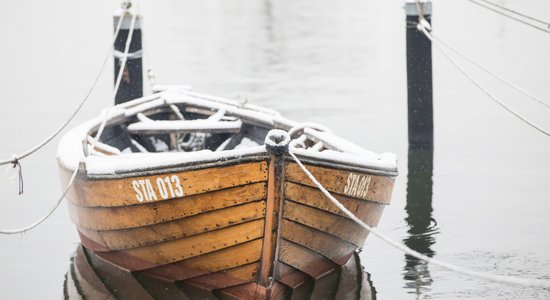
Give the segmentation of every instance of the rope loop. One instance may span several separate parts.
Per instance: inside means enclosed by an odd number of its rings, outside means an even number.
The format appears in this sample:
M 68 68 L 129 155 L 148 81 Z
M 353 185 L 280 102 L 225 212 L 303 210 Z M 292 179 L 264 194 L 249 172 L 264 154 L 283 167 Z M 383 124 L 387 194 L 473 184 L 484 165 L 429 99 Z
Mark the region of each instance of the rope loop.
M 419 0 L 415 0 L 417 1 L 415 2 L 418 13 L 418 21 L 417 28 L 420 32 L 421 31 L 421 27 L 425 28 L 429 31 L 431 32 L 431 26 L 429 22 L 426 19 L 424 15 L 424 11 L 422 5 L 421 7 L 420 2 Z
M 12 167 L 14 168 L 18 168 L 18 172 L 19 182 L 18 187 L 19 185 L 19 190 L 18 195 L 24 194 L 23 193 L 23 187 L 24 187 L 22 171 L 22 167 L 16 154 L 13 154 L 12 157 Z

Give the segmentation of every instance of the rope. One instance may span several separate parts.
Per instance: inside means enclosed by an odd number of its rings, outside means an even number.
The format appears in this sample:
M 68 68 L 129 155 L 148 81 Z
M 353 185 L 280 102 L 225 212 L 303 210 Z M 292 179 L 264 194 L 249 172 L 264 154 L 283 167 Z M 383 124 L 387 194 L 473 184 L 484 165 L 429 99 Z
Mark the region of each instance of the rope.
M 0 234 L 13 234 L 24 233 L 34 228 L 39 225 L 43 222 L 50 217 L 57 208 L 62 201 L 72 185 L 75 179 L 78 172 L 78 168 L 77 166 L 71 176 L 70 180 L 68 184 L 60 197 L 51 208 L 46 215 L 39 219 L 33 223 L 25 227 L 14 229 L 0 229 Z
M 134 31 L 135 23 L 137 14 L 133 14 L 132 16 L 128 37 L 126 41 L 124 52 L 122 59 L 120 68 L 117 77 L 115 85 L 113 92 L 113 103 L 121 83 L 123 72 L 125 68 L 132 39 Z M 109 118 L 112 110 L 108 110 L 105 114 L 104 118 L 93 141 L 91 149 L 94 149 L 96 144 L 99 140 Z M 125 18 L 122 15 L 120 19 Z
M 482 91 L 492 100 L 514 116 L 522 121 L 531 127 L 545 135 L 550 137 L 550 132 L 547 131 L 531 122 L 524 117 L 514 111 L 497 97 L 485 88 L 476 80 L 459 65 L 454 59 L 450 57 L 446 50 L 439 45 L 439 41 L 433 38 L 433 37 L 422 24 L 419 23 L 418 30 L 422 31 L 424 34 L 453 65 L 475 85 Z
M 133 35 L 136 18 L 137 14 L 133 14 L 132 16 L 131 23 L 130 25 L 128 38 L 127 38 L 124 51 L 122 58 L 121 64 L 118 75 L 117 76 L 115 84 L 114 91 L 113 100 L 115 97 L 120 85 L 123 73 L 124 68 L 125 68 L 128 57 L 129 50 Z M 124 19 L 125 15 L 122 15 L 120 19 Z
M 127 57 L 127 59 L 135 59 L 142 58 L 143 54 L 143 50 L 139 50 L 128 54 Z M 123 52 L 116 50 L 113 52 L 115 58 L 119 59 L 123 58 L 124 55 Z
M 548 28 L 550 28 L 550 23 L 536 18 L 530 16 L 511 9 L 496 3 L 486 0 L 476 0 L 482 2 L 497 7 L 503 10 L 507 11 L 525 18 L 535 22 L 537 22 L 547 27 Z
M 142 43 L 145 54 L 145 60 L 147 63 L 147 76 L 151 90 L 155 85 L 156 83 L 156 78 L 155 74 L 151 65 L 151 60 L 150 60 L 148 44 L 146 41 L 146 36 L 144 28 L 144 22 L 143 17 L 140 21 L 142 38 Z M 137 7 L 137 14 L 142 15 L 140 1 L 138 1 L 140 0 L 136 1 Z
M 410 248 L 398 242 L 392 240 L 376 229 L 365 223 L 357 217 L 343 205 L 333 196 L 324 187 L 307 169 L 296 156 L 293 152 L 289 150 L 290 155 L 308 177 L 331 202 L 350 218 L 362 227 L 376 236 L 389 245 L 409 255 L 426 262 L 446 269 L 458 273 L 480 279 L 485 280 L 522 286 L 529 287 L 535 287 L 550 288 L 550 282 L 546 280 L 536 279 L 529 279 L 507 276 L 496 275 L 472 270 L 460 267 L 453 264 L 429 257 Z
M 16 159 L 20 160 L 34 153 L 43 147 L 56 137 L 60 132 L 64 130 L 69 123 L 73 120 L 89 98 L 89 97 L 97 84 L 106 66 L 113 51 L 113 46 L 116 39 L 120 30 L 122 23 L 122 17 L 117 24 L 116 29 L 110 44 L 111 45 L 98 74 L 95 78 L 91 86 L 88 90 L 85 96 L 81 102 L 76 109 L 64 124 L 55 131 L 42 142 L 27 150 L 20 154 L 15 155 L 15 157 L 8 159 L 0 161 L 0 165 L 11 164 L 15 163 Z
M 487 5 L 476 1 L 482 1 L 485 3 L 490 3 L 490 5 L 493 5 L 506 11 L 512 12 L 520 16 L 533 20 L 540 22 L 549 28 L 550 28 L 550 24 L 546 22 L 533 18 L 512 10 L 488 1 L 480 0 L 466 0 L 477 5 L 484 8 L 511 19 L 528 26 L 544 32 L 546 33 L 550 33 L 550 30 L 533 24 L 514 16 L 505 13 Z
M 13 234 L 24 233 L 34 228 L 39 225 L 51 216 L 58 207 L 65 197 L 70 188 L 73 184 L 79 169 L 77 164 L 71 176 L 71 177 L 61 196 L 55 203 L 47 213 L 47 214 L 33 223 L 25 227 L 14 229 L 0 229 L 0 234 Z M 134 14 L 132 17 L 129 34 L 127 39 L 124 53 L 124 57 L 123 57 L 115 86 L 113 97 L 114 98 L 119 87 L 126 62 L 127 61 L 126 57 L 128 53 L 132 37 L 135 24 L 136 15 Z M 91 144 L 91 149 L 94 149 L 104 129 L 108 119 L 111 114 L 111 110 L 109 108 L 106 112 L 95 138 Z M 122 22 L 123 17 L 121 17 L 118 24 L 119 26 Z
M 20 163 L 18 158 L 14 155 L 13 156 L 14 162 L 12 163 L 12 167 L 14 168 L 18 168 L 19 188 L 19 195 L 23 194 L 23 182 L 22 167 Z
M 464 54 L 454 47 L 445 42 L 436 36 L 431 32 L 431 36 L 438 42 L 452 51 L 459 56 L 468 61 L 472 64 L 480 69 L 496 78 L 510 87 L 515 89 L 519 92 L 530 98 L 535 101 L 545 106 L 550 108 L 550 103 L 547 102 L 530 93 L 519 86 L 505 79 L 494 72 L 484 67 L 483 66 Z

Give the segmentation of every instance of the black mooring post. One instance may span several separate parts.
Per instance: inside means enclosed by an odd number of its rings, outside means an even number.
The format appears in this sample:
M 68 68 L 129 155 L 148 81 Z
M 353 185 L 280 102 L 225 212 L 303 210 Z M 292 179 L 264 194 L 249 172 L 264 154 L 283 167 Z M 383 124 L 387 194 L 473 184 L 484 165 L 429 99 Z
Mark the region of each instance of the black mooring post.
M 128 57 L 119 87 L 115 97 L 115 104 L 126 102 L 143 96 L 143 78 L 142 53 L 141 19 L 139 15 L 136 17 L 133 34 L 128 53 Z M 125 2 L 123 9 L 114 15 L 114 23 L 115 31 L 119 20 L 122 16 L 123 20 L 118 36 L 115 41 L 114 46 L 114 61 L 115 85 L 122 61 L 122 57 L 124 53 L 126 44 L 130 31 L 132 16 L 129 11 L 130 4 Z
M 406 0 L 405 8 L 406 14 L 407 73 L 408 93 L 408 126 L 409 148 L 433 148 L 433 113 L 432 64 L 432 59 L 431 42 L 417 27 L 419 20 L 419 15 L 418 6 L 419 6 L 426 21 L 431 23 L 432 4 L 430 0 L 421 0 L 418 5 L 415 0 Z

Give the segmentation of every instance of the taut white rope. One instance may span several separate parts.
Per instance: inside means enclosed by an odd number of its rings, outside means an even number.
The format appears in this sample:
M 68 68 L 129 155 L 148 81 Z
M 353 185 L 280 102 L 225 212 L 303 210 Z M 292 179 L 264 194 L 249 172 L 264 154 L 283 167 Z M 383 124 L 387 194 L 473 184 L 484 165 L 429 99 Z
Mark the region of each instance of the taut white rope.
M 12 158 L 0 161 L 0 165 L 4 165 L 6 164 L 13 163 L 26 157 L 34 153 L 50 142 L 52 140 L 73 120 L 89 98 L 89 97 L 97 84 L 113 51 L 113 46 L 116 39 L 120 30 L 122 23 L 122 17 L 119 21 L 116 27 L 115 32 L 111 41 L 109 50 L 104 60 L 101 68 L 98 74 L 94 80 L 91 86 L 83 99 L 76 109 L 68 119 L 55 131 L 42 142 L 29 149 L 28 150 L 16 155 Z
M 119 88 L 121 82 L 124 69 L 125 68 L 132 39 L 137 15 L 133 14 L 132 16 L 128 37 L 126 41 L 125 48 L 122 59 L 121 64 L 116 80 L 112 98 L 113 98 L 113 103 Z M 94 149 L 95 145 L 98 141 L 104 129 L 111 112 L 111 110 L 108 110 L 105 112 L 105 116 L 102 122 L 94 139 L 91 149 Z M 122 15 L 120 19 L 125 18 Z
M 23 233 L 28 231 L 34 228 L 39 225 L 52 215 L 54 211 L 58 208 L 60 204 L 63 200 L 72 185 L 73 184 L 79 169 L 77 164 L 70 178 L 70 179 L 61 196 L 55 203 L 45 216 L 44 216 L 33 223 L 25 227 L 14 229 L 0 229 L 0 234 L 12 234 Z M 126 57 L 128 53 L 132 37 L 136 17 L 135 13 L 132 17 L 129 34 L 127 40 L 123 58 L 115 86 L 113 97 L 113 100 L 120 84 L 125 65 L 127 60 Z M 104 129 L 109 117 L 112 112 L 109 108 L 105 113 L 105 114 L 96 136 L 91 145 L 91 149 L 94 149 Z M 122 21 L 123 17 L 121 17 L 118 25 L 120 25 Z
M 482 1 L 486 3 L 490 3 L 489 1 L 477 0 L 466 0 L 477 5 L 484 8 L 511 19 L 523 24 L 539 30 L 546 33 L 550 33 L 550 30 L 547 29 L 533 24 L 514 16 L 505 13 L 487 5 L 477 1 Z M 548 23 L 531 17 L 526 16 L 517 12 L 513 11 L 509 9 L 505 9 L 505 10 L 513 12 L 520 16 L 522 16 L 528 19 L 535 20 L 536 20 L 543 23 L 544 24 L 548 27 Z M 496 4 L 492 3 L 490 4 L 494 5 L 502 9 L 503 9 L 503 6 L 497 6 Z
M 407 254 L 431 264 L 438 266 L 457 273 L 480 279 L 502 283 L 505 283 L 529 287 L 537 287 L 550 288 L 550 282 L 546 280 L 534 279 L 528 279 L 490 274 L 482 272 L 475 271 L 457 266 L 453 264 L 442 261 L 429 257 L 410 248 L 398 242 L 393 241 L 375 228 L 365 223 L 357 217 L 343 205 L 333 196 L 324 187 L 307 169 L 289 148 L 289 154 L 309 178 L 329 200 L 351 219 L 364 228 L 382 240 L 389 245 Z
M 550 22 L 547 22 L 533 17 L 522 13 L 499 4 L 486 0 L 476 0 L 496 7 L 497 7 L 508 12 L 512 13 L 530 20 L 541 24 L 542 25 L 547 26 L 545 27 L 550 28 Z
M 530 93 L 524 89 L 517 85 L 505 79 L 494 72 L 486 68 L 469 57 L 459 51 L 459 50 L 445 42 L 431 32 L 430 31 L 431 36 L 438 42 L 452 51 L 459 56 L 468 61 L 475 66 L 499 80 L 514 89 L 535 101 L 545 106 L 550 108 L 550 103 L 547 102 Z
M 430 32 L 420 23 L 418 25 L 418 30 L 423 32 L 424 34 L 453 65 L 475 85 L 488 96 L 488 97 L 514 116 L 522 121 L 526 124 L 540 132 L 550 137 L 550 132 L 549 132 L 535 124 L 530 121 L 516 112 L 504 103 L 497 97 L 485 88 L 476 80 L 459 65 L 453 58 L 449 56 L 445 49 L 440 46 L 438 41 L 434 39 Z

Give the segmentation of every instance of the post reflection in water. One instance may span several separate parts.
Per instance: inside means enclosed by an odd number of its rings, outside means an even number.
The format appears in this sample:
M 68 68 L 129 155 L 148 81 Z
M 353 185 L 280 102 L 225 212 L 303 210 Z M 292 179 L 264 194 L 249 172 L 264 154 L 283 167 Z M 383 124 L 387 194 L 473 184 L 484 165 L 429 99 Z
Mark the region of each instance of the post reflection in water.
M 406 221 L 408 225 L 408 236 L 403 240 L 404 244 L 413 249 L 430 257 L 436 253 L 430 248 L 435 242 L 434 236 L 437 232 L 436 222 L 432 215 L 432 189 L 433 183 L 432 179 L 433 169 L 433 149 L 418 149 L 410 148 L 408 155 L 407 202 L 405 209 L 407 213 Z M 405 265 L 404 270 L 405 288 L 412 290 L 418 295 L 422 294 L 428 291 L 432 281 L 428 266 L 426 263 L 409 255 L 405 255 Z

